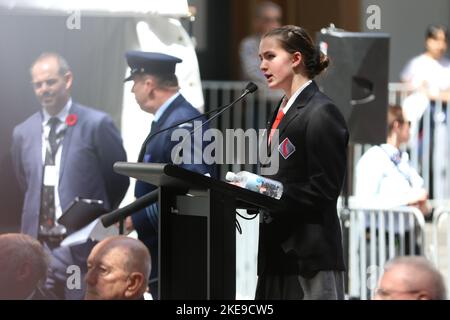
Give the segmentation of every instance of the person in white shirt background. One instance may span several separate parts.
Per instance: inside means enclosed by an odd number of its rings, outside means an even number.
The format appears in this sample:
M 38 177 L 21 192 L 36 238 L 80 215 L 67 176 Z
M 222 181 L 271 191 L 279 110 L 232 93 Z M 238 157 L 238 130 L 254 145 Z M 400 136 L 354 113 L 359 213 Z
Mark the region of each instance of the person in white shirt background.
M 401 73 L 400 77 L 402 82 L 406 83 L 408 88 L 413 94 L 406 98 L 403 103 L 406 112 L 412 116 L 413 132 L 418 134 L 418 145 L 420 158 L 424 150 L 424 143 L 429 137 L 430 147 L 428 159 L 429 193 L 431 199 L 444 199 L 448 197 L 449 191 L 445 184 L 447 177 L 445 158 L 448 159 L 447 136 L 447 122 L 446 117 L 447 102 L 450 98 L 450 60 L 445 56 L 448 46 L 448 28 L 443 25 L 429 25 L 425 34 L 425 52 L 415 57 L 409 61 Z M 424 122 L 426 109 L 430 111 L 429 132 L 423 130 L 429 125 Z
M 410 137 L 409 126 L 409 122 L 400 106 L 390 106 L 388 113 L 388 135 L 386 143 L 376 146 L 371 147 L 361 158 L 358 162 L 356 168 L 356 178 L 355 197 L 365 205 L 369 206 L 372 204 L 381 205 L 384 207 L 393 207 L 405 205 L 417 206 L 425 216 L 429 216 L 431 212 L 431 208 L 428 202 L 428 193 L 424 186 L 424 182 L 422 178 L 410 164 L 408 154 L 400 150 L 401 146 L 407 143 Z
M 400 77 L 402 81 L 408 84 L 410 90 L 421 90 L 427 94 L 429 98 L 433 100 L 439 98 L 447 101 L 450 96 L 450 60 L 444 56 L 447 50 L 448 42 L 448 32 L 446 27 L 441 25 L 431 25 L 426 29 L 425 52 L 411 59 L 401 73 Z

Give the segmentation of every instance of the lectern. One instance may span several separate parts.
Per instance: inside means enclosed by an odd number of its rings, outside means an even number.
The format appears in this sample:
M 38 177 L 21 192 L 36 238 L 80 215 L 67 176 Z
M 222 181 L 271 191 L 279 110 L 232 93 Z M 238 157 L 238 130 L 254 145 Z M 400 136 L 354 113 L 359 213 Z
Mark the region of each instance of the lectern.
M 235 299 L 236 283 L 235 273 L 236 267 L 236 240 L 235 229 L 236 219 L 235 214 L 237 208 L 254 209 L 262 208 L 269 209 L 276 207 L 280 201 L 245 189 L 169 164 L 143 163 L 132 163 L 118 162 L 113 166 L 116 172 L 156 185 L 159 189 L 159 206 L 160 210 L 159 229 L 159 299 Z

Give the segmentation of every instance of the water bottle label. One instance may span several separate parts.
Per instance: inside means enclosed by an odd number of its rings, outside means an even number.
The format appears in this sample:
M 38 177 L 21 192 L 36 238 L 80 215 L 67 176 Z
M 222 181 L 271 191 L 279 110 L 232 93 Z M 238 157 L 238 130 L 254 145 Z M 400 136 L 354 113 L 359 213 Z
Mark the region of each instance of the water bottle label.
M 260 189 L 262 181 L 259 181 L 262 179 L 258 178 L 256 179 L 248 179 L 246 184 L 245 188 L 256 192 L 260 192 Z
M 259 191 L 261 193 L 265 194 L 267 191 L 267 186 L 266 179 L 262 178 L 263 177 L 259 177 L 256 179 Z

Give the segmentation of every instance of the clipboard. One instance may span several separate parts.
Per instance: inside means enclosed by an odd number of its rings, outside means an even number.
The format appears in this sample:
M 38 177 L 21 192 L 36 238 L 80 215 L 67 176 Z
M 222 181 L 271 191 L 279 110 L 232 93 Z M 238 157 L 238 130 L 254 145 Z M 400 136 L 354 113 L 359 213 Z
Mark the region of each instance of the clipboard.
M 60 218 L 57 221 L 68 229 L 74 231 L 78 230 L 86 226 L 96 219 L 100 216 L 108 212 L 103 205 L 103 201 L 101 200 L 88 199 L 84 198 L 76 197 L 69 205 L 64 211 Z

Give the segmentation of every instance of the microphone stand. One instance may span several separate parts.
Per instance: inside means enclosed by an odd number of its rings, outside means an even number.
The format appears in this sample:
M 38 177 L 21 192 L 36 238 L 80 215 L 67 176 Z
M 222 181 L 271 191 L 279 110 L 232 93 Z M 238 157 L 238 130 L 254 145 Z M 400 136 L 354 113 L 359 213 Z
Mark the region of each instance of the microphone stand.
M 168 127 L 162 129 L 158 131 L 153 134 L 149 134 L 144 141 L 141 148 L 139 155 L 139 160 L 141 157 L 141 155 L 144 150 L 146 145 L 150 139 L 151 138 L 156 135 L 166 131 L 177 127 L 182 124 L 187 123 L 200 118 L 206 116 L 215 112 L 220 112 L 219 114 L 230 107 L 244 97 L 249 93 L 251 93 L 257 90 L 257 86 L 252 82 L 249 82 L 247 85 L 245 90 L 243 94 L 236 100 L 226 105 L 209 111 L 205 113 L 182 121 Z M 211 120 L 218 116 L 217 115 L 211 119 Z
M 204 127 L 204 125 L 205 125 L 213 120 L 240 101 L 246 96 L 250 93 L 252 93 L 257 90 L 257 86 L 250 82 L 247 86 L 243 93 L 236 99 L 229 104 L 213 111 L 220 111 L 215 114 L 215 115 L 208 119 L 200 125 L 192 129 L 189 133 L 184 136 L 179 146 L 179 149 L 174 160 L 174 164 L 178 165 L 181 164 L 180 157 L 181 159 L 180 152 L 180 151 L 185 142 L 186 139 L 200 129 Z
M 117 222 L 122 220 L 134 213 L 148 206 L 152 203 L 158 201 L 159 190 L 157 189 L 137 199 L 133 202 L 122 208 L 117 209 L 109 213 L 102 216 L 101 221 L 104 227 L 106 228 L 116 223 Z

